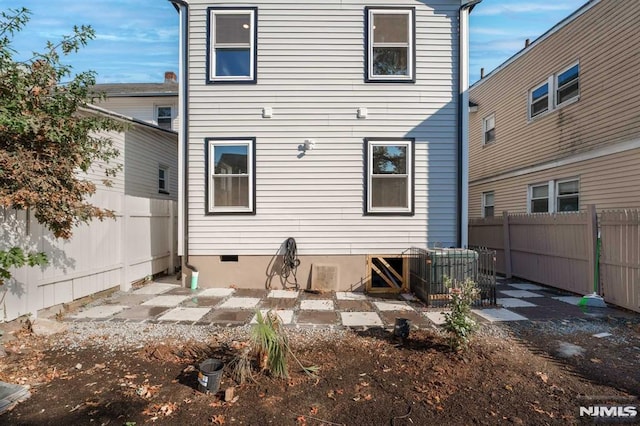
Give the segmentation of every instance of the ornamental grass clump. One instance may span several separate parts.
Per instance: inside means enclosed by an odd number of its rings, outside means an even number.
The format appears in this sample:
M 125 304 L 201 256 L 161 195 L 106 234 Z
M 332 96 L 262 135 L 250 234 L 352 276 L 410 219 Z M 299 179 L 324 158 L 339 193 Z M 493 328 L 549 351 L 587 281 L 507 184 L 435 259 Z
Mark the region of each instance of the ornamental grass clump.
M 477 323 L 471 316 L 471 307 L 473 303 L 479 296 L 480 292 L 476 283 L 470 279 L 466 279 L 461 282 L 453 283 L 451 279 L 447 277 L 445 280 L 445 284 L 449 289 L 451 297 L 451 312 L 443 312 L 444 318 L 444 323 L 443 328 L 448 334 L 450 348 L 456 351 L 466 349 L 474 332 L 477 330 Z

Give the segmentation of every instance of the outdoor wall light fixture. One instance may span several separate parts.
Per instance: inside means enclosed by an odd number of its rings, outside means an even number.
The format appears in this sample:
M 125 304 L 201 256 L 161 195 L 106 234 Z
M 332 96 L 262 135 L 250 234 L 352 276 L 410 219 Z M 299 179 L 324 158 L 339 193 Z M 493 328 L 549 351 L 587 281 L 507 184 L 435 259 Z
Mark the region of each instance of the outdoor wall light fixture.
M 316 144 L 314 139 L 305 139 L 304 144 L 304 151 L 314 150 Z
M 273 108 L 271 107 L 264 107 L 262 111 L 262 117 L 265 118 L 272 118 L 273 114 Z
M 368 113 L 368 109 L 364 107 L 361 107 L 357 109 L 357 118 L 363 119 L 361 118 L 367 118 Z

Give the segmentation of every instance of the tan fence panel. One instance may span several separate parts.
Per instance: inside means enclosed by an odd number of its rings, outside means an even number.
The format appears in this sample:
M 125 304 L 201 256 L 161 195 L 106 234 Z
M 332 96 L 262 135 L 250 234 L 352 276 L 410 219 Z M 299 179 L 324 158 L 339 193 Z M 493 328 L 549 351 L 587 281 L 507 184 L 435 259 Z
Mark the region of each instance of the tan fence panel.
M 471 219 L 469 225 L 469 233 L 468 238 L 470 247 L 484 247 L 496 251 L 496 272 L 506 275 L 505 260 L 503 217 L 491 217 L 493 218 L 475 219 Z
M 640 313 L 640 212 L 636 210 L 623 210 L 621 211 L 605 211 L 600 214 L 601 244 L 600 266 L 601 288 L 606 301 Z
M 593 288 L 593 274 L 590 267 L 590 249 L 593 245 L 590 241 L 589 222 L 589 216 L 587 212 L 571 213 L 520 215 L 509 216 L 509 227 L 512 271 L 513 275 L 533 281 L 580 294 L 590 293 Z

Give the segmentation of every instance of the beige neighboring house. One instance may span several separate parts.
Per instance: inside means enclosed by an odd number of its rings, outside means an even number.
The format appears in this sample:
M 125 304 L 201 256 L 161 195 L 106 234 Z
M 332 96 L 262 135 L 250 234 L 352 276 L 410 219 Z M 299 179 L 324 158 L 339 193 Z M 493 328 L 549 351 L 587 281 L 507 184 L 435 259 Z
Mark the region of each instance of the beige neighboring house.
M 469 187 L 469 218 L 478 218 L 499 215 L 504 211 L 521 213 L 552 212 L 583 210 L 590 204 L 595 204 L 598 211 L 607 209 L 640 208 L 640 87 L 638 83 L 640 32 L 640 1 L 592 0 L 559 23 L 470 88 L 469 154 L 470 158 Z
M 179 126 L 178 115 L 178 86 L 176 73 L 167 70 L 163 83 L 128 83 L 98 84 L 94 86 L 94 92 L 106 94 L 106 100 L 97 101 L 96 105 L 104 109 L 116 112 L 120 114 L 150 123 L 169 130 L 177 130 Z

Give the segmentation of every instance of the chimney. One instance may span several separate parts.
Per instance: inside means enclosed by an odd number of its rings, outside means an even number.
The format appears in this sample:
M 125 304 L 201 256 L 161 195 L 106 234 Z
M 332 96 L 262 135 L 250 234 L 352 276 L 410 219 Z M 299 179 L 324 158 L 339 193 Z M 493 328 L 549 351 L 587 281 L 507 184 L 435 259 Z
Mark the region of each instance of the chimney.
M 172 71 L 166 71 L 164 75 L 164 83 L 175 83 L 177 82 L 177 78 L 176 74 Z
M 484 70 L 483 66 L 480 70 L 480 79 L 483 79 L 484 77 Z
M 525 48 L 527 48 L 530 44 L 530 40 L 528 37 L 525 41 Z

